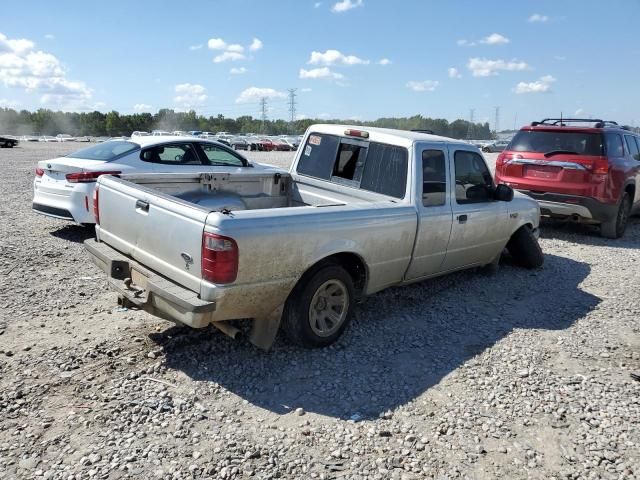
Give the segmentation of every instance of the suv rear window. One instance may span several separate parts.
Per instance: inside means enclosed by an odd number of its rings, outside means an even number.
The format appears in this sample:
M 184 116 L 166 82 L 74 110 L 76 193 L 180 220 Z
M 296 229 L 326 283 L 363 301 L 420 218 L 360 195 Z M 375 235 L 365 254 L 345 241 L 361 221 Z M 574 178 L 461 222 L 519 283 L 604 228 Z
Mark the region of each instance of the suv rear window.
M 543 153 L 556 152 L 563 152 L 591 156 L 599 156 L 603 155 L 603 139 L 601 134 L 589 132 L 562 131 L 556 130 L 552 131 L 534 130 L 522 130 L 517 133 L 509 144 L 507 150 L 519 152 Z
M 141 147 L 137 144 L 132 142 L 115 140 L 100 143 L 96 145 L 68 154 L 66 157 L 93 160 L 98 160 L 109 161 L 114 160 Z
M 343 138 L 334 135 L 322 134 L 310 134 L 301 154 L 297 167 L 297 173 L 304 175 L 321 179 L 397 198 L 403 198 L 406 190 L 406 180 L 408 169 L 408 152 L 406 148 L 381 143 L 364 141 L 359 139 Z

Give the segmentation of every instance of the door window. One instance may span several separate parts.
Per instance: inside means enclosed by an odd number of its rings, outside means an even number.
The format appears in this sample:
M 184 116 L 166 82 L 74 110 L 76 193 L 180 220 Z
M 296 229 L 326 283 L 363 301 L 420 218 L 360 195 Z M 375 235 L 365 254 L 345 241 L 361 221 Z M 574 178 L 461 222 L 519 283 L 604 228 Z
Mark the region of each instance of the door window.
M 492 176 L 483 159 L 480 155 L 474 152 L 460 150 L 455 152 L 454 160 L 455 170 L 455 182 L 456 200 L 458 204 L 480 203 L 492 201 L 494 188 Z
M 423 205 L 427 207 L 444 205 L 446 200 L 446 164 L 444 152 L 440 150 L 423 150 L 422 155 L 423 187 L 422 196 Z
M 636 142 L 637 139 L 630 135 L 625 135 L 625 139 L 627 146 L 627 148 L 631 156 L 636 160 L 640 160 L 640 153 L 638 145 Z
M 163 164 L 178 165 L 202 165 L 192 144 L 184 143 L 178 143 L 176 144 L 170 144 L 154 146 L 143 150 L 141 154 L 141 159 L 146 162 Z
M 204 143 L 200 143 L 199 145 L 208 161 L 210 165 L 231 166 L 241 167 L 246 165 L 242 158 L 222 148 L 212 145 Z

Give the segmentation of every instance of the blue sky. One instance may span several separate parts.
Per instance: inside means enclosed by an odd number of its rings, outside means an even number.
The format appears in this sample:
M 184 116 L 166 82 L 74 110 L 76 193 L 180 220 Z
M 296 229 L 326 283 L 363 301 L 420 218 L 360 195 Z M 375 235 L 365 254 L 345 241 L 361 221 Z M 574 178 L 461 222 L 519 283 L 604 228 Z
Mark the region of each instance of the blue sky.
M 494 121 L 495 106 L 500 106 L 500 128 L 511 128 L 546 116 L 589 115 L 640 126 L 640 42 L 638 36 L 640 1 L 511 1 L 345 0 L 233 0 L 174 2 L 142 1 L 112 1 L 95 8 L 87 1 L 2 1 L 12 20 L 0 22 L 0 106 L 31 109 L 42 107 L 67 110 L 152 111 L 165 107 L 233 117 L 246 114 L 259 116 L 259 98 L 268 97 L 269 118 L 288 117 L 287 89 L 297 88 L 297 116 L 366 119 L 419 114 L 450 119 L 468 118 L 473 108 L 476 121 Z

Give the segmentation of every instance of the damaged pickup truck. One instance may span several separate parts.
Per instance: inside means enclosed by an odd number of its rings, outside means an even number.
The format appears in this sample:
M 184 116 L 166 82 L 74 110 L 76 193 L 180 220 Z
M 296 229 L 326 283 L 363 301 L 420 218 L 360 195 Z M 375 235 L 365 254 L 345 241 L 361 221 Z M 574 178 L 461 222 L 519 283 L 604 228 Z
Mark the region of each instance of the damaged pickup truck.
M 485 266 L 496 267 L 505 247 L 520 266 L 537 269 L 544 261 L 537 239 L 540 213 L 537 202 L 505 185 L 495 186 L 489 169 L 477 147 L 452 139 L 417 132 L 333 125 L 313 125 L 308 130 L 289 172 L 172 174 L 148 174 L 100 177 L 94 199 L 97 239 L 85 242 L 92 260 L 105 271 L 122 304 L 137 307 L 162 318 L 197 328 L 212 324 L 234 338 L 238 331 L 231 320 L 252 319 L 248 339 L 260 348 L 269 349 L 280 327 L 292 342 L 309 347 L 328 346 L 341 335 L 358 300 L 391 286 L 403 285 L 463 269 Z

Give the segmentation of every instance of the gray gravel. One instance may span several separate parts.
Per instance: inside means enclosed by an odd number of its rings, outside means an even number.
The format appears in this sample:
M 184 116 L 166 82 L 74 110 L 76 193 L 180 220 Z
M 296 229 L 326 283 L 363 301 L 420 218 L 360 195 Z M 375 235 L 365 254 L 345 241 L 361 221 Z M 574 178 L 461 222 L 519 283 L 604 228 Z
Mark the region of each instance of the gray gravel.
M 280 339 L 271 353 L 265 354 L 244 341 L 233 341 L 211 328 L 197 331 L 177 327 L 142 312 L 118 309 L 101 272 L 87 261 L 80 242 L 93 234 L 91 230 L 33 214 L 29 208 L 35 162 L 75 148 L 73 144 L 26 144 L 0 154 L 0 478 L 84 479 L 89 478 L 348 478 L 352 479 L 487 478 L 628 479 L 640 477 L 640 383 L 629 376 L 640 371 L 640 222 L 635 218 L 624 240 L 602 240 L 594 228 L 558 224 L 544 225 L 541 243 L 547 257 L 544 269 L 532 272 L 510 266 L 507 258 L 493 277 L 473 270 L 378 294 L 356 309 L 354 322 L 335 346 L 322 350 L 301 350 Z M 292 154 L 250 152 L 253 160 L 287 165 Z

